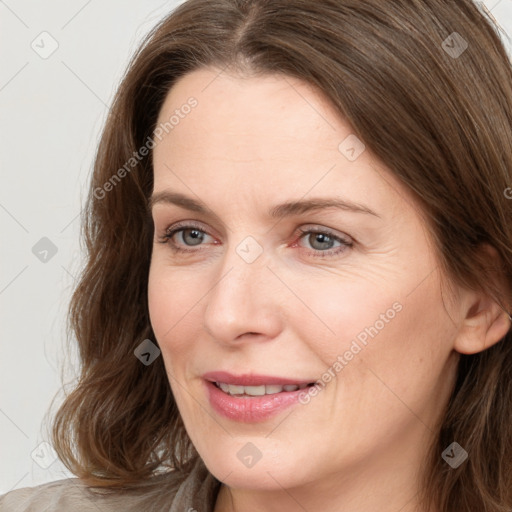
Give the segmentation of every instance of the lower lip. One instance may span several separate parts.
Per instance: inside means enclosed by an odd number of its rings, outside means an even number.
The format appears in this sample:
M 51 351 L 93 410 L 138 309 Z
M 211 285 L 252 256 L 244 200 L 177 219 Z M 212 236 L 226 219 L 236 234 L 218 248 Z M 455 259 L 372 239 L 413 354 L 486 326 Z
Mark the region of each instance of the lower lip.
M 220 389 L 211 381 L 204 381 L 206 385 L 211 405 L 216 412 L 225 417 L 232 420 L 245 423 L 249 423 L 262 422 L 289 407 L 299 402 L 299 394 L 307 389 L 299 389 L 295 391 L 288 392 L 284 391 L 278 393 L 267 395 L 251 397 L 240 397 L 232 396 L 224 392 Z

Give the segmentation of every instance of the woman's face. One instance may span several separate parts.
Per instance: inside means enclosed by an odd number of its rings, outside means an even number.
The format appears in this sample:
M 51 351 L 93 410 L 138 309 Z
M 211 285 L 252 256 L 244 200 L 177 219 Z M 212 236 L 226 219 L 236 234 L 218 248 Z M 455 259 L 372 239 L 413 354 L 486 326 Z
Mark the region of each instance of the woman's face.
M 189 436 L 211 472 L 232 488 L 279 490 L 314 486 L 346 488 L 363 478 L 374 484 L 378 474 L 391 486 L 408 487 L 419 468 L 434 426 L 453 386 L 458 354 L 452 350 L 457 328 L 457 312 L 449 317 L 441 296 L 440 271 L 417 205 L 409 193 L 352 133 L 350 128 L 315 90 L 295 79 L 276 75 L 254 78 L 235 78 L 212 68 L 191 72 L 174 85 L 161 110 L 158 123 L 170 122 L 154 149 L 154 186 L 152 210 L 156 230 L 149 279 L 149 306 L 152 326 L 162 353 L 170 384 Z M 281 387 L 286 383 L 303 385 L 297 390 Z M 165 240 L 164 235 L 176 228 L 182 229 Z M 223 382 L 224 391 L 210 381 Z M 319 206 L 337 201 L 339 206 Z

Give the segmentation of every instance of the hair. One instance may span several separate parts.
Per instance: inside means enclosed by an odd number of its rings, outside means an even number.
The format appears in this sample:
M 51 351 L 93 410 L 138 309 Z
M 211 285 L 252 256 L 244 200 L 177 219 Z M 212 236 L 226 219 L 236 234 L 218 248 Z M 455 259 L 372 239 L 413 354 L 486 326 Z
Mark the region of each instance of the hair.
M 154 229 L 148 205 L 153 186 L 152 154 L 129 161 L 151 138 L 165 97 L 177 79 L 194 70 L 210 67 L 251 75 L 278 74 L 298 78 L 313 86 L 327 98 L 365 144 L 417 198 L 418 208 L 426 219 L 442 267 L 450 281 L 487 294 L 505 307 L 512 303 L 512 203 L 505 192 L 512 184 L 512 67 L 498 29 L 487 12 L 471 0 L 251 0 L 188 0 L 177 7 L 148 34 L 131 60 L 115 96 L 99 143 L 82 223 L 87 259 L 70 304 L 68 326 L 77 338 L 80 361 L 80 378 L 57 411 L 53 424 L 53 445 L 66 467 L 90 486 L 119 490 L 139 487 L 162 468 L 175 468 L 185 474 L 199 455 L 187 435 L 175 402 L 161 356 L 146 367 L 133 354 L 143 339 L 155 339 L 149 319 L 147 290 Z M 453 391 L 439 423 L 423 469 L 421 500 L 443 512 L 468 511 L 504 512 L 512 509 L 512 340 L 510 331 L 497 344 L 477 354 L 461 354 Z M 470 454 L 459 468 L 451 469 L 440 455 L 455 440 Z M 469 44 L 461 55 L 448 54 L 446 43 L 455 31 Z M 499 264 L 492 267 L 479 250 L 485 245 L 493 247 Z M 130 161 L 132 169 L 124 173 L 118 172 Z M 492 272 L 499 272 L 499 280 L 491 279 Z

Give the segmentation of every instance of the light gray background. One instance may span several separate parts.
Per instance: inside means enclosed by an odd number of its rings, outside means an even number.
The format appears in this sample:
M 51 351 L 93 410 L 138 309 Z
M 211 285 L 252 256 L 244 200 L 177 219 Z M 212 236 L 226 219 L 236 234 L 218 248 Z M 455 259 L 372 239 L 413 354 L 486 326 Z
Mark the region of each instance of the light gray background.
M 2 65 L 0 69 L 0 125 L 2 185 L 0 191 L 0 220 L 2 228 L 0 290 L 2 356 L 0 360 L 0 494 L 15 488 L 30 486 L 71 476 L 59 461 L 55 460 L 42 423 L 53 396 L 61 388 L 62 378 L 68 383 L 74 375 L 75 354 L 65 351 L 65 314 L 81 261 L 79 239 L 79 215 L 87 187 L 97 142 L 112 98 L 129 58 L 145 34 L 181 0 L 110 1 L 84 0 L 41 2 L 34 0 L 0 0 L 0 47 L 2 51 Z M 512 0 L 486 0 L 485 4 L 510 38 L 512 33 Z M 57 247 L 57 252 L 45 254 L 44 236 Z M 37 250 L 39 258 L 32 251 L 37 242 L 44 244 Z M 59 46 L 49 57 L 43 53 L 52 50 L 52 44 Z M 512 42 L 505 39 L 507 48 L 512 55 Z

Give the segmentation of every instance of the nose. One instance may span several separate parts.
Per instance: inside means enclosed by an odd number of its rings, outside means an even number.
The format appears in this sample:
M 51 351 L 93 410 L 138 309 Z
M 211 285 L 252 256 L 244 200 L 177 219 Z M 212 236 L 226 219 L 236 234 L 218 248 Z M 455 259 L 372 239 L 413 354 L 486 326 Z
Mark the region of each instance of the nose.
M 213 287 L 205 298 L 204 327 L 214 341 L 228 345 L 238 344 L 249 341 L 267 341 L 277 337 L 282 328 L 283 314 L 279 299 L 283 294 L 282 285 L 273 272 L 267 267 L 269 260 L 264 251 L 255 261 L 247 262 L 235 249 L 230 247 L 219 267 Z

